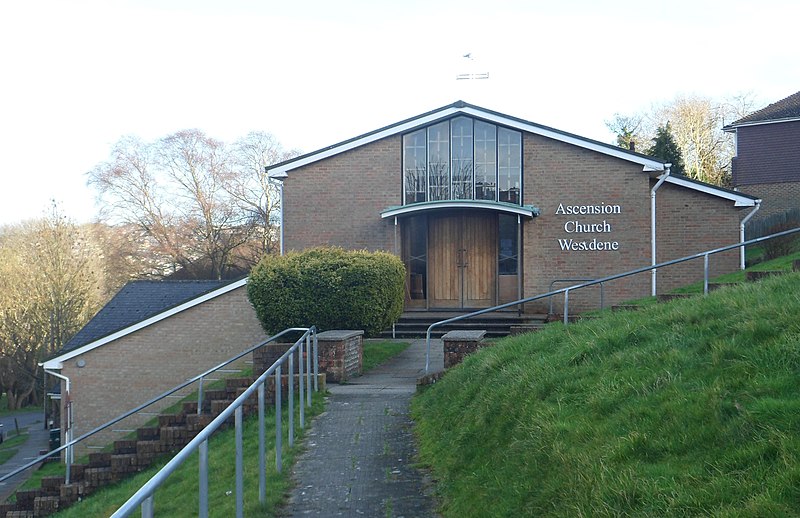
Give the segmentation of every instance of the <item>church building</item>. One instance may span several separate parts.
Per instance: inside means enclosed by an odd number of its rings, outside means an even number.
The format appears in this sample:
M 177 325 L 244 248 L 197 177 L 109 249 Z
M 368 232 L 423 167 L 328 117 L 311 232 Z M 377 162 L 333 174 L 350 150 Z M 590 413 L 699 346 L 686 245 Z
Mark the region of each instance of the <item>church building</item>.
M 407 266 L 405 311 L 466 311 L 506 303 L 576 284 L 578 279 L 595 279 L 739 242 L 742 222 L 757 208 L 756 197 L 670 174 L 669 165 L 655 158 L 460 101 L 269 167 L 270 178 L 281 182 L 282 200 L 281 251 L 289 251 L 324 245 L 394 252 Z M 634 276 L 605 285 L 605 304 L 664 292 L 703 278 L 702 259 Z M 741 266 L 738 250 L 712 256 L 711 275 L 733 271 Z M 598 308 L 598 291 L 590 288 L 570 295 L 570 307 L 580 310 Z M 525 312 L 545 312 L 547 301 L 525 305 Z

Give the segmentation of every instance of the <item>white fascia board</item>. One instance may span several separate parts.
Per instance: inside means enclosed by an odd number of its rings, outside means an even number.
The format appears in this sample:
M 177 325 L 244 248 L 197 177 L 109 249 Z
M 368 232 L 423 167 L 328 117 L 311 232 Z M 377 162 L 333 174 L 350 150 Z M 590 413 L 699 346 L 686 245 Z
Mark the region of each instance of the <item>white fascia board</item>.
M 642 165 L 645 172 L 664 171 L 664 164 L 656 160 L 652 160 L 642 156 L 632 154 L 621 148 L 606 146 L 574 136 L 507 117 L 468 106 L 459 108 L 452 106 L 406 122 L 399 125 L 389 127 L 384 130 L 331 147 L 309 155 L 303 158 L 269 170 L 268 177 L 276 179 L 284 179 L 289 171 L 396 134 L 401 133 L 438 120 L 455 115 L 467 115 L 495 123 L 504 126 L 535 134 Z
M 286 178 L 288 171 L 298 168 L 376 141 L 392 135 L 405 132 L 418 126 L 426 124 L 457 113 L 463 110 L 453 107 L 447 108 L 417 119 L 411 120 L 403 124 L 389 127 L 382 131 L 367 135 L 362 138 L 349 141 L 337 146 L 331 147 L 310 155 L 304 158 L 289 163 L 274 169 L 269 169 L 268 177 L 279 179 Z
M 240 280 L 226 285 L 216 290 L 212 291 L 155 315 L 147 319 L 90 343 L 70 351 L 60 356 L 39 364 L 46 369 L 55 370 L 61 370 L 64 362 L 87 352 L 142 329 L 202 303 L 222 295 L 247 284 L 248 277 Z
M 757 200 L 731 192 L 724 190 L 718 189 L 713 186 L 700 184 L 676 177 L 672 176 L 667 176 L 666 182 L 714 196 L 730 200 L 735 202 L 735 207 L 748 207 L 755 206 Z
M 656 160 L 652 160 L 645 157 L 632 154 L 621 148 L 612 147 L 603 145 L 571 135 L 562 133 L 546 128 L 485 112 L 468 107 L 459 110 L 463 113 L 494 122 L 498 124 L 517 129 L 549 138 L 603 154 L 615 157 L 627 161 L 637 163 L 643 166 L 643 172 L 664 171 L 664 164 Z
M 730 132 L 734 132 L 738 128 L 763 125 L 784 123 L 787 122 L 793 122 L 800 121 L 800 117 L 791 117 L 787 118 L 769 120 L 755 121 L 738 124 L 730 125 L 723 128 L 724 131 Z

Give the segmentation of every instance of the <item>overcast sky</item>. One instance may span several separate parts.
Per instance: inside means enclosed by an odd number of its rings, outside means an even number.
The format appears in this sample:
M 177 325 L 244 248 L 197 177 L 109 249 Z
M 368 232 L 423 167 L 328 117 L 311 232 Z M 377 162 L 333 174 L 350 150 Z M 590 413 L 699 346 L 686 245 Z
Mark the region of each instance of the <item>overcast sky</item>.
M 39 0 L 35 2 L 7 0 L 0 3 L 0 225 L 40 216 L 52 197 L 61 203 L 66 213 L 79 222 L 92 220 L 97 208 L 84 174 L 108 156 L 111 146 L 124 134 L 151 140 L 185 128 L 197 128 L 227 142 L 256 129 L 273 133 L 286 147 L 308 152 L 462 99 L 473 104 L 602 141 L 614 139 L 603 123 L 617 113 L 633 113 L 683 94 L 721 98 L 751 91 L 763 106 L 800 90 L 800 45 L 796 42 L 800 5 L 796 0 L 587 1 L 353 0 L 323 1 L 273 0 Z M 455 81 L 458 72 L 490 72 L 489 80 Z M 473 62 L 461 57 L 472 52 Z

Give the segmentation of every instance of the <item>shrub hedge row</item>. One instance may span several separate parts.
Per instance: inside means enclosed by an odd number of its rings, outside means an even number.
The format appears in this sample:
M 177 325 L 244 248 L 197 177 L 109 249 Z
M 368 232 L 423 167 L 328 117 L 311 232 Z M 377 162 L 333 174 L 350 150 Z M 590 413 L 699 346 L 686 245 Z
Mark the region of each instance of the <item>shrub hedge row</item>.
M 366 336 L 373 336 L 390 327 L 402 313 L 404 293 L 405 269 L 399 257 L 383 252 L 348 251 L 338 248 L 315 248 L 300 252 L 292 252 L 282 256 L 266 256 L 252 269 L 247 286 L 248 296 L 264 329 L 269 333 L 276 333 L 286 328 L 316 325 L 319 330 L 342 329 L 364 329 Z

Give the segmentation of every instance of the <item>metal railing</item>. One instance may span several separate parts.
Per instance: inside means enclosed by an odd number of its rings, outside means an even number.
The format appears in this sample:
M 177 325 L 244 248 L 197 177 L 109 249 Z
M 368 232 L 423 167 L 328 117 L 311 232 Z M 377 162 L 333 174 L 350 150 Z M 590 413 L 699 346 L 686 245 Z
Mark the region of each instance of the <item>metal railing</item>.
M 571 282 L 586 282 L 593 281 L 596 279 L 576 278 L 572 278 L 570 279 L 557 279 L 552 281 L 549 286 L 548 292 L 553 290 L 553 288 L 556 283 Z M 602 281 L 600 284 L 600 310 L 604 309 L 604 284 Z M 548 315 L 553 315 L 553 297 L 550 297 L 549 304 L 549 308 Z
M 534 296 L 454 317 L 431 324 L 427 329 L 426 338 L 426 357 L 425 372 L 429 373 L 430 361 L 431 333 L 434 328 L 499 310 L 564 293 L 564 308 L 563 323 L 568 326 L 569 294 L 572 291 L 641 273 L 652 271 L 668 266 L 701 258 L 704 258 L 703 294 L 708 295 L 709 269 L 709 257 L 714 254 L 743 247 L 800 232 L 800 227 L 718 248 L 672 260 L 601 278 Z
M 289 328 L 251 347 L 220 364 L 205 371 L 170 389 L 115 418 L 69 441 L 65 444 L 34 459 L 0 478 L 0 483 L 44 461 L 48 458 L 65 451 L 67 460 L 72 460 L 72 450 L 74 446 L 119 422 L 131 416 L 189 386 L 198 381 L 198 413 L 200 413 L 202 401 L 203 380 L 222 369 L 260 348 L 290 333 L 297 332 L 313 333 L 314 348 L 316 352 L 316 327 L 311 328 Z M 65 483 L 70 484 L 70 462 L 66 463 Z M 314 381 L 315 390 L 318 389 L 316 377 Z M 318 367 L 315 362 L 315 373 Z
M 263 373 L 233 402 L 209 424 L 113 514 L 112 518 L 127 517 L 140 505 L 142 518 L 153 518 L 155 491 L 168 479 L 194 451 L 199 451 L 199 481 L 198 485 L 199 517 L 208 517 L 208 438 L 233 415 L 235 431 L 235 495 L 236 517 L 241 518 L 244 512 L 243 439 L 243 405 L 255 393 L 258 399 L 259 481 L 259 502 L 266 502 L 265 427 L 265 388 L 270 375 L 274 375 L 275 380 L 276 450 L 276 468 L 279 473 L 282 469 L 282 366 L 287 363 L 288 381 L 288 440 L 290 447 L 294 440 L 294 359 L 297 354 L 299 395 L 299 428 L 305 428 L 305 407 L 311 407 L 312 377 L 314 390 L 318 392 L 318 347 L 315 327 L 306 329 L 301 338 Z M 302 343 L 306 344 L 304 356 Z M 305 355 L 305 370 L 303 365 Z

